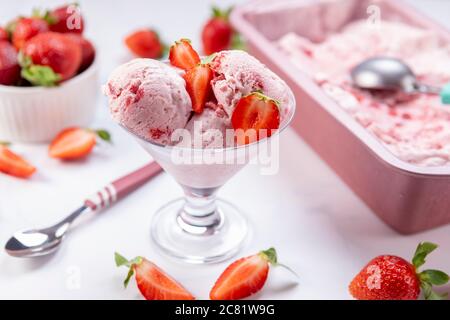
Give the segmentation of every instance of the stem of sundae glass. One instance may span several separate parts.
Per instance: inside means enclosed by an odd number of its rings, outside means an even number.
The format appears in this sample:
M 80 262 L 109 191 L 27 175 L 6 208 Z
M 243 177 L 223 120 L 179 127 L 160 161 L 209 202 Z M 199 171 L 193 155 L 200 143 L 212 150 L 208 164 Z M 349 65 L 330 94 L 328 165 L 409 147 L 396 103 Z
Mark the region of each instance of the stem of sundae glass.
M 214 233 L 223 225 L 223 216 L 218 209 L 216 203 L 216 193 L 219 188 L 193 188 L 184 186 L 185 199 L 185 203 L 178 215 L 177 220 L 178 225 L 186 232 L 197 235 L 209 235 Z

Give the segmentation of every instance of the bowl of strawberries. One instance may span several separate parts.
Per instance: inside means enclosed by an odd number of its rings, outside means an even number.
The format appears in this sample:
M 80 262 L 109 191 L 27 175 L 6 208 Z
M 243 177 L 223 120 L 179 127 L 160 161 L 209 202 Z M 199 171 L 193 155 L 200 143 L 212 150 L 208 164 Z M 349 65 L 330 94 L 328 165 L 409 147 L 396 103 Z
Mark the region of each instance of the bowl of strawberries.
M 70 126 L 88 126 L 94 117 L 98 87 L 98 70 L 95 60 L 95 49 L 91 42 L 83 36 L 84 20 L 77 5 L 69 5 L 46 11 L 35 10 L 30 17 L 21 16 L 0 28 L 0 141 L 33 143 L 50 141 L 59 131 Z

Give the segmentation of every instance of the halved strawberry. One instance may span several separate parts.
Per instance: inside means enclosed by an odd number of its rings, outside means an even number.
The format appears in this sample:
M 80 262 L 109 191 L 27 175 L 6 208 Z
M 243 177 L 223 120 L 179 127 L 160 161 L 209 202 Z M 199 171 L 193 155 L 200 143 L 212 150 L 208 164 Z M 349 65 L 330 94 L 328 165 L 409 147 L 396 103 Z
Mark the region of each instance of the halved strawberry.
M 20 50 L 26 42 L 28 40 L 32 38 L 38 34 L 43 32 L 47 32 L 49 29 L 48 23 L 43 19 L 36 17 L 30 18 L 21 18 L 15 22 L 14 28 L 12 34 L 12 42 L 15 47 Z
M 96 138 L 97 136 L 106 141 L 110 141 L 111 139 L 110 134 L 104 130 L 92 130 L 75 127 L 63 130 L 52 142 L 49 147 L 49 156 L 55 158 L 66 160 L 73 160 L 82 158 L 90 154 L 96 143 Z
M 125 44 L 133 54 L 139 57 L 144 58 L 158 59 L 162 57 L 164 53 L 164 45 L 161 41 L 157 33 L 150 29 L 142 29 L 134 32 L 129 35 L 125 39 Z
M 237 139 L 239 144 L 247 144 L 255 141 L 261 138 L 271 136 L 273 130 L 278 129 L 280 124 L 280 114 L 278 104 L 276 101 L 266 96 L 259 92 L 253 92 L 239 100 L 233 112 L 231 120 L 232 125 L 235 130 L 242 129 L 237 132 Z
M 199 64 L 186 72 L 183 77 L 186 82 L 186 89 L 190 96 L 192 104 L 193 111 L 197 113 L 202 113 L 207 99 L 211 95 L 212 91 L 211 81 L 213 77 L 213 72 L 209 65 L 205 64 Z
M 172 65 L 187 71 L 195 66 L 200 63 L 200 58 L 197 52 L 193 49 L 191 45 L 190 40 L 186 39 L 182 39 L 177 41 L 170 47 L 169 56 L 169 60 Z
M 190 293 L 179 283 L 168 275 L 153 263 L 142 257 L 137 257 L 129 261 L 118 253 L 115 253 L 115 262 L 118 267 L 125 266 L 129 268 L 128 274 L 124 282 L 126 288 L 130 279 L 135 274 L 136 283 L 140 291 L 146 300 L 193 300 L 196 298 Z
M 78 5 L 74 4 L 70 5 L 66 5 L 55 9 L 48 14 L 53 21 L 50 25 L 50 30 L 55 32 L 64 33 L 76 33 L 81 34 L 84 29 L 84 21 L 82 16 Z
M 37 169 L 21 157 L 10 150 L 6 145 L 0 144 L 0 171 L 10 175 L 22 178 L 27 178 L 34 174 Z
M 0 41 L 9 41 L 9 35 L 8 33 L 4 28 L 0 27 Z
M 232 300 L 245 298 L 253 294 L 262 289 L 267 279 L 269 270 L 269 265 L 276 266 L 282 266 L 295 274 L 293 271 L 284 265 L 278 263 L 276 250 L 272 248 L 267 249 L 269 250 L 261 251 L 257 254 L 240 259 L 234 262 L 225 269 L 216 282 L 210 293 L 211 300 Z

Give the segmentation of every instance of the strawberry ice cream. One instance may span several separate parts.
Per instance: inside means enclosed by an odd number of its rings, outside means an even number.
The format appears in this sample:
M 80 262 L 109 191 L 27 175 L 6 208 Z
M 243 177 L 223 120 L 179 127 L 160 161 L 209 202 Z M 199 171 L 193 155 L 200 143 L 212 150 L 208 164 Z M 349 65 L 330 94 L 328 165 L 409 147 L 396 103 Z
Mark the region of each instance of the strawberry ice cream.
M 218 53 L 212 62 L 211 67 L 216 74 L 212 82 L 212 87 L 219 106 L 220 105 L 230 117 L 233 112 L 235 106 L 240 98 L 252 92 L 260 90 L 266 95 L 279 102 L 281 117 L 287 113 L 286 107 L 289 99 L 287 85 L 280 78 L 255 58 L 244 51 L 236 50 L 231 50 Z
M 383 21 L 373 26 L 364 21 L 357 21 L 348 25 L 339 33 L 331 35 L 321 43 L 314 43 L 293 33 L 287 34 L 278 41 L 278 46 L 302 71 L 307 73 L 322 87 L 324 91 L 399 158 L 407 162 L 424 166 L 433 166 L 450 165 L 450 109 L 442 104 L 438 96 L 420 94 L 409 96 L 399 93 L 394 94 L 385 92 L 369 92 L 357 89 L 351 85 L 350 69 L 365 59 L 375 56 L 390 56 L 402 59 L 411 67 L 421 82 L 432 85 L 441 86 L 450 81 L 450 45 L 442 42 L 440 38 L 431 32 L 396 22 Z
M 235 106 L 241 98 L 256 91 L 260 91 L 266 96 L 277 101 L 281 119 L 287 114 L 290 101 L 289 90 L 285 82 L 257 60 L 243 51 L 234 50 L 219 52 L 209 65 L 213 73 L 212 80 L 207 82 L 210 88 L 212 95 L 206 95 L 208 100 L 204 103 L 203 110 L 194 112 L 192 106 L 192 99 L 187 90 L 185 71 L 159 61 L 148 59 L 135 59 L 117 68 L 111 75 L 104 90 L 109 99 L 110 109 L 113 119 L 133 133 L 146 140 L 164 145 L 173 145 L 192 148 L 221 148 L 234 146 L 234 138 L 231 120 Z M 202 82 L 201 75 L 196 77 L 194 85 Z M 190 137 L 184 139 L 183 131 L 178 129 L 185 129 L 184 133 L 188 133 Z M 191 94 L 199 94 L 199 90 L 192 90 Z
M 146 59 L 135 59 L 118 67 L 111 75 L 105 87 L 105 93 L 109 98 L 110 109 L 113 119 L 140 137 L 161 144 L 170 144 L 171 133 L 176 129 L 185 127 L 191 114 L 191 102 L 183 79 L 175 69 L 166 64 L 156 60 Z

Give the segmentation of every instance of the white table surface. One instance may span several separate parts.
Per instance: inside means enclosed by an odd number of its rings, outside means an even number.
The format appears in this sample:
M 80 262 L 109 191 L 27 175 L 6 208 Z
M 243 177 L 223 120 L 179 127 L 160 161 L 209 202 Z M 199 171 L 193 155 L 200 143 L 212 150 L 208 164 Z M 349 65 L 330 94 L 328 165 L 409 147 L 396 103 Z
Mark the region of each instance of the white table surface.
M 281 269 L 274 269 L 264 290 L 254 297 L 264 299 L 349 299 L 347 285 L 360 268 L 374 256 L 384 253 L 396 254 L 410 258 L 418 242 L 427 240 L 442 244 L 440 248 L 428 258 L 428 267 L 439 268 L 450 271 L 450 225 L 407 237 L 396 233 L 380 221 L 293 131 L 287 130 L 281 142 L 281 169 L 276 176 L 261 176 L 255 166 L 246 167 L 221 190 L 220 195 L 235 202 L 247 213 L 253 225 L 253 235 L 249 244 L 239 255 L 246 255 L 271 246 L 276 246 L 281 261 L 295 269 L 300 276 L 299 284 L 295 285 L 291 276 Z M 164 203 L 181 195 L 181 191 L 169 175 L 161 174 L 147 185 L 106 211 L 83 223 L 73 230 L 61 249 L 52 256 L 30 260 L 10 258 L 4 251 L 0 251 L 0 298 L 88 299 L 132 299 L 141 298 L 133 282 L 128 290 L 123 290 L 122 283 L 126 270 L 115 268 L 113 254 L 116 250 L 128 257 L 143 255 L 151 259 L 180 281 L 200 299 L 206 299 L 210 288 L 227 263 L 203 266 L 178 263 L 159 255 L 150 241 L 149 225 L 153 212 Z M 15 230 L 32 226 L 45 225 L 59 219 L 78 206 L 84 197 L 111 180 L 146 163 L 149 157 L 139 146 L 109 120 L 105 99 L 100 97 L 98 119 L 93 127 L 106 127 L 112 132 L 115 145 L 98 150 L 86 161 L 71 163 L 61 163 L 47 157 L 45 146 L 15 146 L 16 150 L 22 153 L 39 168 L 39 172 L 28 182 L 0 174 L 0 244 L 4 243 Z M 102 83 L 114 66 L 129 58 L 122 43 L 122 37 L 136 26 L 157 26 L 164 38 L 170 40 L 185 37 L 192 38 L 196 46 L 199 42 L 199 29 L 209 13 L 209 1 L 105 1 L 80 1 L 88 23 L 87 35 L 94 40 L 99 50 Z M 18 14 L 25 13 L 38 4 L 51 6 L 64 1 L 28 1 L 3 1 L 0 5 L 0 21 L 4 22 Z M 410 0 L 424 11 L 444 23 L 450 10 L 450 2 L 446 0 Z M 237 1 L 215 1 L 225 5 Z

